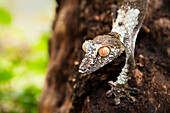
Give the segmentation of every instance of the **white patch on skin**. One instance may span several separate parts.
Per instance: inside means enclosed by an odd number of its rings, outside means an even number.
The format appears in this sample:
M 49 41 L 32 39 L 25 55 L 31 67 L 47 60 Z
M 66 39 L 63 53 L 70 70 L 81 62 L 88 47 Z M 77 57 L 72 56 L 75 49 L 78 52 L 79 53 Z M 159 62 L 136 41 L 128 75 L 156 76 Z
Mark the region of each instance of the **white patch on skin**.
M 118 12 L 118 16 L 115 23 L 113 25 L 111 32 L 116 32 L 120 34 L 121 35 L 120 40 L 123 44 L 124 42 L 124 37 L 125 39 L 127 35 L 128 36 L 130 37 L 132 34 L 134 29 L 138 23 L 138 16 L 140 12 L 138 9 L 130 8 L 128 5 L 127 10 L 127 11 L 126 13 L 124 8 L 123 10 L 122 8 L 117 11 Z M 120 26 L 119 23 L 120 23 L 124 24 Z

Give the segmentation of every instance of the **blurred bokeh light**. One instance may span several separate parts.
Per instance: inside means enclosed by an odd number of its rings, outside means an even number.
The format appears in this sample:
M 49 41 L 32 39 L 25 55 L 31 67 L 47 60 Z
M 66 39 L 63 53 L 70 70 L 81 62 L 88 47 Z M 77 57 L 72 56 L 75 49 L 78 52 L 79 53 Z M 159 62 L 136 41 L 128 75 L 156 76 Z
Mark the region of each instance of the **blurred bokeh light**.
M 48 61 L 48 40 L 51 34 L 51 28 L 54 16 L 56 5 L 57 7 L 55 0 L 0 0 L 0 113 L 37 113 L 38 100 L 43 87 L 44 82 L 46 73 L 46 69 Z

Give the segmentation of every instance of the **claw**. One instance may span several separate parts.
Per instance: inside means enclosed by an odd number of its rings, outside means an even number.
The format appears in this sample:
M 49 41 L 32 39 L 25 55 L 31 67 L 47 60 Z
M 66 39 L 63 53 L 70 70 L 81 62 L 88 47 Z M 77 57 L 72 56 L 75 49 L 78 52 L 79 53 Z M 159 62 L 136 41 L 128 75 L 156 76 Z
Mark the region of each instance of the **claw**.
M 131 93 L 135 94 L 139 94 L 140 92 L 140 90 L 136 88 L 132 88 L 128 86 L 127 87 L 126 89 L 131 91 Z
M 112 88 L 112 85 L 116 86 L 115 82 L 111 81 L 108 81 L 108 83 Z
M 133 94 L 138 94 L 140 91 L 136 88 L 132 88 L 130 87 L 126 84 L 117 84 L 117 82 L 109 81 L 108 83 L 111 87 L 111 89 L 107 91 L 106 96 L 109 97 L 111 97 L 114 93 L 115 99 L 114 100 L 116 105 L 120 104 L 120 98 L 122 97 L 126 97 L 130 103 L 134 103 L 136 101 L 135 96 L 134 98 L 131 94 L 130 96 L 131 92 Z
M 120 104 L 120 98 L 118 97 L 114 99 L 116 105 Z
M 106 94 L 107 97 L 111 97 L 113 93 L 112 90 L 108 90 Z
M 136 100 L 133 96 L 129 95 L 128 94 L 127 98 L 130 103 L 134 103 Z

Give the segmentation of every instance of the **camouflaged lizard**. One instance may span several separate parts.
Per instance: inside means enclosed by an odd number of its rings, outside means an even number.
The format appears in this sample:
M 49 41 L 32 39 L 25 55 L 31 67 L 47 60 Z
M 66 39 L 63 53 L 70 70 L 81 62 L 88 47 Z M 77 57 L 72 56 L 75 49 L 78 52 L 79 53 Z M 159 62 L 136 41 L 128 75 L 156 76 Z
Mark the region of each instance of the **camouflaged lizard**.
M 111 91 L 110 89 L 106 94 L 109 98 L 112 94 L 116 95 L 114 101 L 117 106 L 120 102 L 120 97 L 127 97 L 130 102 L 134 102 L 137 100 L 132 96 L 130 94 L 131 92 L 136 93 L 140 91 L 138 89 L 129 87 L 127 81 L 133 76 L 133 72 L 135 67 L 134 53 L 135 43 L 137 36 L 138 33 L 142 25 L 145 15 L 147 7 L 148 1 L 149 0 L 117 0 L 118 4 L 118 6 L 117 17 L 115 21 L 113 18 L 113 24 L 111 32 L 106 35 L 101 35 L 97 36 L 92 40 L 88 40 L 83 43 L 82 47 L 85 52 L 85 56 L 82 61 L 79 67 L 79 72 L 82 73 L 89 74 L 99 69 L 115 59 L 125 50 L 126 56 L 125 64 L 120 74 L 115 82 L 111 81 L 108 82 L 111 87 Z

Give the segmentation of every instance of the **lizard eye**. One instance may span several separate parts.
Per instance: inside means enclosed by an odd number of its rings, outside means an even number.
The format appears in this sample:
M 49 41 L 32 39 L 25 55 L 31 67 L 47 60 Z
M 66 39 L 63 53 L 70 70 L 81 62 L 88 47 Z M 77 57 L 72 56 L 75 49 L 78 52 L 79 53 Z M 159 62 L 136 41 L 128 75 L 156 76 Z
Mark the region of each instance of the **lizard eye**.
M 86 50 L 85 45 L 86 47 L 85 41 L 82 46 L 83 51 L 86 52 Z
M 111 50 L 107 47 L 101 47 L 98 52 L 100 56 L 105 57 L 109 55 L 110 51 Z

